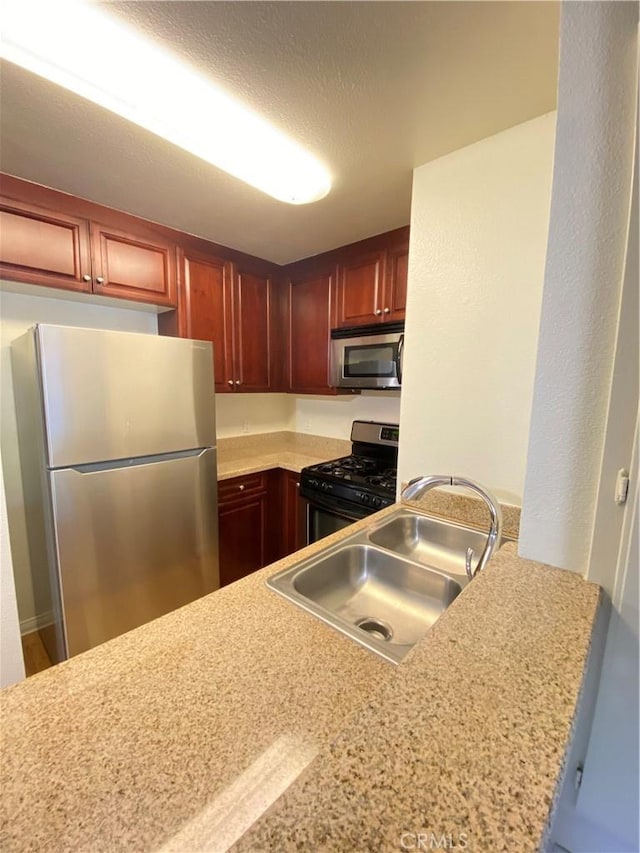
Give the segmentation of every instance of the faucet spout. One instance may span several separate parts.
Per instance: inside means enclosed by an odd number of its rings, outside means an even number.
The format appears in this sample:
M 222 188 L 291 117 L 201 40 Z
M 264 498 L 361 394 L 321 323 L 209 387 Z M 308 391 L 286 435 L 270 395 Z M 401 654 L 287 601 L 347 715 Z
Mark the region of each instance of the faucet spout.
M 428 475 L 418 477 L 411 480 L 401 493 L 402 499 L 411 500 L 416 500 L 432 488 L 444 486 L 455 486 L 467 488 L 479 495 L 486 505 L 490 513 L 491 520 L 486 544 L 474 571 L 472 567 L 473 551 L 468 547 L 465 557 L 465 570 L 470 580 L 484 568 L 493 553 L 500 544 L 503 524 L 501 507 L 496 498 L 479 484 L 466 478 L 447 475 Z

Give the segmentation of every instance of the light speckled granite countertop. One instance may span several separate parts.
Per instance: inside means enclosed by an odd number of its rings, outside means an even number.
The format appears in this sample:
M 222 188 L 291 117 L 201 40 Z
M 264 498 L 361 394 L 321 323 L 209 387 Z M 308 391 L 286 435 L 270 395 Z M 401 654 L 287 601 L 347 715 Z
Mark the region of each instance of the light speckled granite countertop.
M 218 439 L 218 480 L 223 480 L 256 472 L 279 468 L 299 473 L 304 467 L 346 455 L 351 452 L 351 442 L 290 431 L 248 435 Z
M 271 432 L 218 439 L 218 481 L 276 468 L 281 468 L 298 473 L 305 467 L 352 453 L 350 441 L 288 431 Z M 438 516 L 457 520 L 465 524 L 486 530 L 489 522 L 489 515 L 483 502 L 475 496 L 443 489 L 433 489 L 411 505 Z M 504 534 L 511 538 L 519 538 L 520 507 L 502 503 Z
M 544 844 L 570 738 L 599 600 L 599 588 L 575 575 L 518 559 L 513 542 L 504 546 L 481 575 L 469 585 L 399 667 L 392 666 L 264 587 L 266 577 L 330 542 L 338 540 L 390 512 L 386 510 L 245 579 L 0 693 L 3 748 L 0 784 L 2 792 L 1 850 L 76 851 L 217 850 L 398 850 L 416 848 L 418 832 L 446 836 L 469 851 L 534 851 Z

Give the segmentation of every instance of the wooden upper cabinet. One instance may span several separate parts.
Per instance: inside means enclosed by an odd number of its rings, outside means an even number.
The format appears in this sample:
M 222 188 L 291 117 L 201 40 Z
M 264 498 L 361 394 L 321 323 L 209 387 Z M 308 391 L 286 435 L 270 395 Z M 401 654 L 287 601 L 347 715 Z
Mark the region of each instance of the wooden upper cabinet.
M 183 336 L 195 339 L 213 342 L 214 362 L 215 390 L 219 392 L 232 391 L 234 385 L 233 358 L 232 270 L 231 264 L 223 260 L 184 253 L 183 259 L 183 280 L 184 286 L 183 303 L 184 327 L 181 331 Z
M 155 239 L 144 238 L 92 222 L 91 229 L 93 261 L 94 289 L 96 293 L 164 306 L 174 307 L 177 303 L 175 244 Z
M 381 308 L 384 266 L 384 252 L 375 252 L 345 260 L 339 267 L 338 294 L 338 326 L 343 327 L 370 324 L 378 321 L 382 312 Z
M 391 322 L 405 320 L 407 290 L 408 260 L 408 245 L 400 248 L 389 250 L 386 257 L 385 274 L 383 316 L 383 320 Z M 385 311 L 386 307 L 390 310 Z
M 0 203 L 0 276 L 10 280 L 77 291 L 91 292 L 92 286 L 89 223 L 85 220 L 13 200 L 3 199 Z
M 288 285 L 288 335 L 289 341 L 288 364 L 288 390 L 293 392 L 322 394 L 335 393 L 329 383 L 329 366 L 330 332 L 333 325 L 334 277 L 333 273 L 323 273 L 313 272 L 290 279 Z
M 182 276 L 182 293 L 178 317 L 159 316 L 159 332 L 213 342 L 215 389 L 218 393 L 241 392 L 264 392 L 272 390 L 272 364 L 271 351 L 272 329 L 272 282 L 270 277 L 238 267 L 226 260 L 192 251 L 180 252 Z
M 166 307 L 177 306 L 176 245 L 128 215 L 104 209 L 78 199 L 4 176 L 2 184 L 18 197 L 3 196 L 0 200 L 0 275 L 5 278 L 26 283 L 98 294 Z M 103 213 L 118 223 L 117 228 L 94 221 L 91 215 Z M 74 215 L 90 211 L 91 217 Z M 53 207 L 44 207 L 39 200 Z
M 346 327 L 398 321 L 405 319 L 407 283 L 408 240 L 400 241 L 393 231 L 394 242 L 375 251 L 363 251 L 346 246 L 338 267 L 338 309 L 337 326 Z M 380 235 L 379 242 L 384 241 L 385 235 Z
M 235 273 L 234 302 L 235 364 L 234 378 L 235 390 L 242 392 L 266 392 L 272 389 L 271 375 L 272 357 L 271 351 L 272 329 L 272 281 L 270 277 L 236 268 Z

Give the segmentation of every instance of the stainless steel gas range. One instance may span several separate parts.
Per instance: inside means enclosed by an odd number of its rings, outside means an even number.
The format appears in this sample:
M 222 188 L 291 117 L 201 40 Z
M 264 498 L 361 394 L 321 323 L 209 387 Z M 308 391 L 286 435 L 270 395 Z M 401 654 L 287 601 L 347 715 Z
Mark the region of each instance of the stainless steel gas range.
M 355 420 L 352 425 L 351 435 L 352 451 L 350 455 L 305 468 L 301 472 L 300 495 L 308 502 L 308 542 L 312 543 L 395 502 L 399 429 L 397 424 Z

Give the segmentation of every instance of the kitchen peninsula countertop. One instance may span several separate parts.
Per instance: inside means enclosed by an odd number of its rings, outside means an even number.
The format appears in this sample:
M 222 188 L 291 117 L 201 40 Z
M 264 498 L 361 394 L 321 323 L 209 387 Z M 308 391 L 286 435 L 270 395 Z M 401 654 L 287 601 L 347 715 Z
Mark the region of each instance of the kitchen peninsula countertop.
M 381 519 L 392 507 L 221 590 L 0 693 L 3 742 L 1 848 L 5 851 L 40 850 L 196 851 L 381 850 L 416 849 L 419 832 L 472 851 L 531 851 L 543 848 L 558 793 L 600 599 L 600 589 L 576 575 L 517 558 L 514 542 L 505 545 L 399 666 L 389 664 L 266 588 L 264 579 L 309 554 Z

